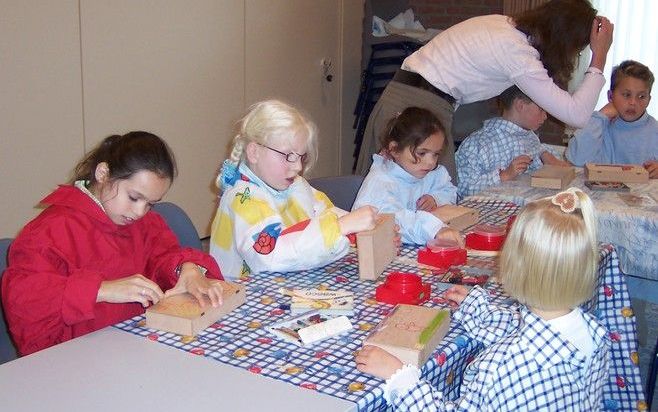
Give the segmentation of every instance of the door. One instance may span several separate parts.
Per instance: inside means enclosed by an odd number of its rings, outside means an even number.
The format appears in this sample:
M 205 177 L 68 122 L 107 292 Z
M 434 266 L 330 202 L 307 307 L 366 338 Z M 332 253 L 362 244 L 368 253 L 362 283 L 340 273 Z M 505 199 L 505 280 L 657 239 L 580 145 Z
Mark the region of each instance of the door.
M 337 0 L 247 0 L 245 14 L 245 69 L 245 100 L 247 106 L 266 98 L 278 98 L 297 106 L 310 115 L 319 128 L 319 161 L 307 177 L 335 175 L 339 174 L 340 129 L 339 116 L 339 71 L 340 19 L 341 2 Z M 325 73 L 323 62 L 330 65 Z M 326 75 L 332 75 L 331 81 L 327 80 Z

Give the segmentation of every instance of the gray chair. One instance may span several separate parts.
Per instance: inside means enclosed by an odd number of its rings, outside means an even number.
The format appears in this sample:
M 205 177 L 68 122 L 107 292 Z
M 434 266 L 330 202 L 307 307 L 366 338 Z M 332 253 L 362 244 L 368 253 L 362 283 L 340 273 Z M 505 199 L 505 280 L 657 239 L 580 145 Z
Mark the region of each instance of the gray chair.
M 7 329 L 1 303 L 0 305 L 0 364 L 10 361 L 18 357 L 17 352 L 9 334 Z M 7 258 L 9 247 L 13 239 L 6 238 L 4 239 L 0 239 L 0 286 L 1 284 L 2 275 L 7 266 Z
M 343 175 L 345 176 L 323 177 L 314 178 L 309 180 L 310 185 L 316 189 L 325 193 L 335 206 L 345 210 L 350 211 L 355 200 L 358 192 L 363 182 L 364 177 L 360 175 Z
M 202 250 L 202 244 L 197 231 L 191 220 L 184 210 L 175 204 L 170 202 L 159 202 L 154 205 L 152 210 L 161 215 L 178 238 L 180 245 L 184 247 L 190 247 Z

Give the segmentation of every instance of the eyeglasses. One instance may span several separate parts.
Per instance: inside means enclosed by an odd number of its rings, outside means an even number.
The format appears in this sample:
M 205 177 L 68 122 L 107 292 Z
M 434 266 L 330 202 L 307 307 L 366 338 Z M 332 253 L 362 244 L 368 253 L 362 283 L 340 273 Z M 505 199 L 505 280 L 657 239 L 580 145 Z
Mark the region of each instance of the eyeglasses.
M 302 164 L 306 163 L 306 162 L 308 158 L 308 153 L 303 154 L 299 154 L 294 152 L 286 153 L 283 152 L 266 145 L 262 144 L 259 143 L 259 145 L 280 154 L 284 156 L 286 161 L 292 163 L 298 162 L 296 161 L 300 159 Z

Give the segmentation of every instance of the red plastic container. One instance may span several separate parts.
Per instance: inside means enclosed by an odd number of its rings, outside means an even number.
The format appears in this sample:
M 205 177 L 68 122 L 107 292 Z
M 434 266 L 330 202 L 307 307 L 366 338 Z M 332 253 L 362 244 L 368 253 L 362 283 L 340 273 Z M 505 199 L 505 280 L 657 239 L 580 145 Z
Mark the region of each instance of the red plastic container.
M 506 237 L 506 226 L 499 226 L 484 224 L 479 225 L 475 226 L 472 232 L 466 235 L 465 241 L 467 248 L 478 250 L 491 251 L 498 251 L 501 249 Z
M 430 240 L 424 248 L 419 249 L 417 257 L 418 262 L 424 264 L 442 268 L 447 268 L 454 265 L 462 265 L 466 263 L 467 255 L 466 249 L 460 248 L 457 242 L 436 240 Z
M 431 292 L 431 285 L 428 283 L 422 283 L 421 277 L 415 274 L 399 272 L 394 272 L 388 275 L 384 283 L 376 288 L 376 292 L 375 297 L 377 301 L 390 304 L 404 304 L 419 305 L 429 300 Z

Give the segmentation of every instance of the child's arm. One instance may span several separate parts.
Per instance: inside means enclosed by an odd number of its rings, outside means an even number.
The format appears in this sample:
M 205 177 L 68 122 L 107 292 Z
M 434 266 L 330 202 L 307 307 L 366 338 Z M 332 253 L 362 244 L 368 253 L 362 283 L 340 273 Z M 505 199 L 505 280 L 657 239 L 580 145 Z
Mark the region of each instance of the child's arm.
M 485 347 L 489 346 L 519 329 L 520 323 L 520 315 L 514 306 L 509 308 L 494 305 L 490 302 L 488 293 L 483 289 L 476 285 L 462 301 L 458 310 L 454 313 L 453 318 L 461 323 L 471 337 L 476 340 L 482 343 Z
M 74 255 L 79 252 L 75 246 L 78 241 L 70 231 L 58 230 L 57 244 L 50 234 L 51 230 L 43 225 L 35 230 L 29 225 L 12 243 L 10 253 L 9 265 L 2 278 L 2 301 L 7 322 L 20 355 L 30 354 L 71 338 L 66 333 L 67 326 L 95 319 L 96 296 L 103 278 L 100 272 L 87 269 L 76 268 Z
M 501 169 L 498 173 L 500 181 L 507 181 L 512 180 L 521 174 L 525 173 L 528 168 L 532 162 L 532 158 L 527 155 L 520 155 L 515 157 L 505 169 Z
M 264 189 L 252 184 L 240 184 L 233 190 L 226 192 L 222 197 L 219 213 L 225 214 L 230 222 L 232 241 L 239 255 L 254 273 L 265 271 L 288 271 L 308 269 L 324 265 L 336 260 L 345 255 L 349 249 L 349 240 L 342 232 L 338 216 L 315 198 L 308 183 L 296 187 L 287 197 L 287 211 L 280 211 L 273 197 Z M 365 218 L 374 226 L 374 212 Z M 344 223 L 346 219 L 350 220 L 349 214 L 340 218 Z M 357 230 L 360 228 L 351 224 L 349 229 Z
M 462 394 L 461 398 L 453 402 L 446 399 L 443 393 L 434 388 L 429 382 L 420 379 L 421 374 L 419 369 L 412 365 L 403 365 L 401 361 L 386 351 L 378 347 L 366 345 L 356 353 L 355 360 L 358 370 L 386 380 L 383 388 L 385 401 L 396 410 L 405 411 L 444 411 L 461 410 L 465 411 L 478 410 L 483 410 L 485 406 L 489 406 L 487 397 L 491 392 L 490 388 L 486 385 L 487 379 L 477 375 L 474 381 L 468 388 L 462 387 Z
M 590 162 L 599 163 L 605 163 L 610 154 L 606 153 L 604 134 L 606 129 L 610 125 L 610 120 L 606 115 L 601 112 L 594 112 L 586 127 L 577 131 L 574 136 L 570 139 L 565 154 L 566 159 L 574 165 L 581 167 L 586 163 Z
M 380 213 L 395 213 L 396 222 L 400 228 L 400 234 L 403 243 L 424 244 L 435 236 L 438 231 L 445 226 L 437 217 L 428 212 L 421 210 L 416 210 L 415 204 L 409 208 L 400 194 L 401 188 L 392 183 L 373 179 L 366 179 L 360 190 L 353 206 L 353 210 L 366 205 L 371 205 L 377 208 Z
M 139 222 L 144 231 L 145 251 L 148 255 L 146 273 L 152 274 L 151 279 L 158 283 L 166 291 L 165 296 L 181 293 L 188 292 L 195 296 L 203 306 L 205 300 L 202 295 L 206 295 L 214 306 L 221 304 L 221 287 L 218 283 L 212 284 L 209 279 L 223 279 L 222 275 L 215 259 L 202 251 L 192 248 L 181 248 L 175 235 L 164 220 L 157 213 L 150 213 L 142 218 L 143 222 Z
M 541 155 L 541 159 L 543 164 L 547 165 L 568 166 L 572 165 L 569 162 L 559 159 L 554 155 L 548 151 L 544 151 Z
M 427 186 L 427 190 L 423 192 L 432 196 L 435 201 L 437 206 L 448 204 L 455 204 L 457 199 L 457 188 L 452 184 L 450 175 L 444 167 L 439 166 L 438 168 L 430 172 L 423 180 L 423 184 Z M 420 209 L 423 210 L 430 211 L 432 210 Z
M 491 155 L 492 151 L 490 147 L 477 135 L 473 135 L 462 142 L 456 155 L 456 160 L 459 176 L 458 186 L 459 192 L 462 197 L 476 194 L 489 187 L 499 184 L 501 181 L 498 164 Z

